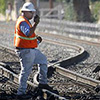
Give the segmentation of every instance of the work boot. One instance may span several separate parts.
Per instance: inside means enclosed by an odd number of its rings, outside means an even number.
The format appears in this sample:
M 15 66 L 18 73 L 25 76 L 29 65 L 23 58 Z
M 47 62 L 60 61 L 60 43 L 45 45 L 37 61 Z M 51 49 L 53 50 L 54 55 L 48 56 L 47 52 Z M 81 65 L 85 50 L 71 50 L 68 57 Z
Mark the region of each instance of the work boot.
M 53 90 L 54 89 L 47 84 L 39 84 L 38 87 L 40 89 L 46 89 L 52 92 Z
M 16 95 L 16 99 L 19 100 L 27 100 L 31 98 L 31 95 L 26 94 L 22 94 L 20 95 Z
M 40 89 L 47 89 L 47 90 L 56 94 L 58 94 L 60 93 L 56 90 L 55 90 L 47 84 L 39 84 L 38 87 Z

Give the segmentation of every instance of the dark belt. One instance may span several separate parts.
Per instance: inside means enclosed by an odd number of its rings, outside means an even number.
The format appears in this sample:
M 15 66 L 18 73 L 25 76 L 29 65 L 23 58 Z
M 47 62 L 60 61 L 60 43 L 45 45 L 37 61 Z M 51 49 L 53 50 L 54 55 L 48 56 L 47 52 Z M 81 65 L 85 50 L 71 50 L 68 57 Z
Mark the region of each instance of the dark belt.
M 23 48 L 16 47 L 14 48 L 18 50 L 29 49 L 36 49 L 34 48 Z
M 15 49 L 20 50 L 25 49 L 23 48 L 15 47 Z

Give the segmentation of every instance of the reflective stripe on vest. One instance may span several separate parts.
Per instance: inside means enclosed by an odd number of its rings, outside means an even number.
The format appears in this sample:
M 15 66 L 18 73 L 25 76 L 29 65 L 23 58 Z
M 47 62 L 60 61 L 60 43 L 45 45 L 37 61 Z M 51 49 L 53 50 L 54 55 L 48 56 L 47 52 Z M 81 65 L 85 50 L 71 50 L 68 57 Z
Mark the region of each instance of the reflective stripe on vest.
M 19 36 L 21 35 L 15 34 L 16 38 L 19 38 L 27 40 L 34 40 L 38 38 L 36 37 L 30 38 Z

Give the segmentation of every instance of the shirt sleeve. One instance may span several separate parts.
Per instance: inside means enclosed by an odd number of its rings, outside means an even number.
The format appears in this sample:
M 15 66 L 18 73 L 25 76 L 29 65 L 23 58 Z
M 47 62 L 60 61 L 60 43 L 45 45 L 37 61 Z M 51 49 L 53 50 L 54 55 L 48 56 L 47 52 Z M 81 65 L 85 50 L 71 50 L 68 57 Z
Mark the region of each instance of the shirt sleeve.
M 27 36 L 29 35 L 30 30 L 30 26 L 25 22 L 21 22 L 20 26 L 20 30 Z

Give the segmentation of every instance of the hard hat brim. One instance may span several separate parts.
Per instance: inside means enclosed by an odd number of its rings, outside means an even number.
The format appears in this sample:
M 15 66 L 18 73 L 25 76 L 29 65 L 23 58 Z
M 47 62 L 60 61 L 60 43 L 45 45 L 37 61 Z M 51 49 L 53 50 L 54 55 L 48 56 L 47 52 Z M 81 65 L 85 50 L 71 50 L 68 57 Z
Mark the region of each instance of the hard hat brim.
M 29 10 L 31 9 L 21 9 L 21 11 L 31 11 L 36 12 L 36 10 L 34 9 Z

